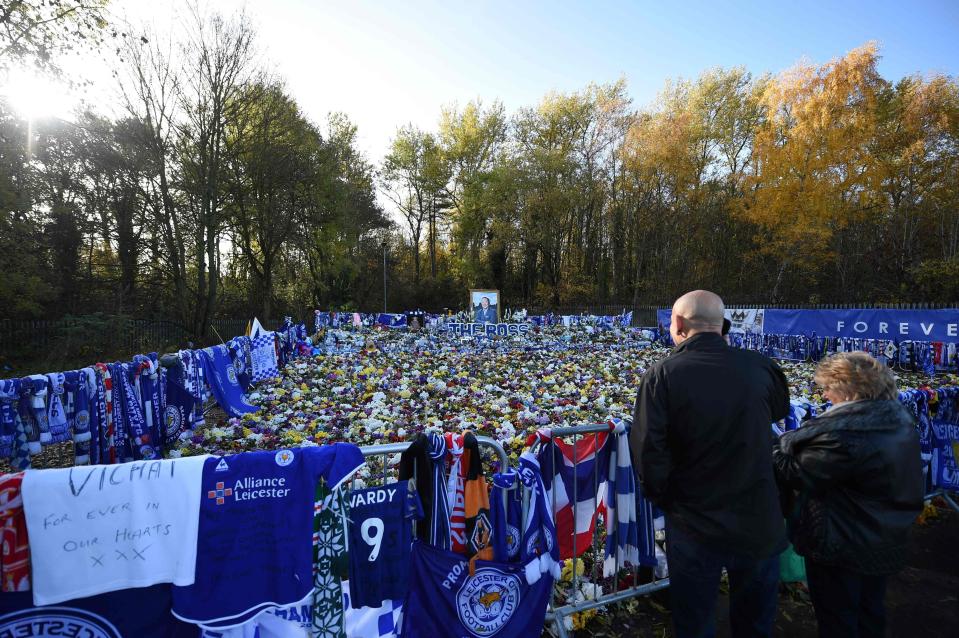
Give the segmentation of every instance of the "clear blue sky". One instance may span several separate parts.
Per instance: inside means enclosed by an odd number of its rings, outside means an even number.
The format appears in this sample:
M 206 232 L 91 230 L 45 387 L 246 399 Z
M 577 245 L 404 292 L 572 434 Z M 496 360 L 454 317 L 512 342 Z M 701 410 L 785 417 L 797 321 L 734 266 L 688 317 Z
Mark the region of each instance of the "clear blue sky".
M 435 126 L 442 104 L 500 98 L 509 110 L 536 103 L 548 90 L 577 91 L 591 81 L 608 82 L 625 77 L 637 108 L 650 103 L 668 78 L 695 77 L 710 66 L 744 66 L 755 73 L 782 71 L 804 58 L 815 63 L 825 62 L 873 39 L 881 44 L 881 73 L 890 80 L 921 71 L 959 75 L 959 0 L 795 2 L 776 1 L 591 2 L 415 0 L 208 0 L 211 6 L 227 12 L 245 6 L 257 24 L 264 53 L 308 114 L 319 121 L 331 110 L 345 111 L 360 127 L 361 143 L 374 162 L 380 159 L 397 127 L 410 121 L 426 129 Z M 178 0 L 116 0 L 117 7 L 137 17 L 147 15 L 163 26 L 161 5 L 177 6 Z

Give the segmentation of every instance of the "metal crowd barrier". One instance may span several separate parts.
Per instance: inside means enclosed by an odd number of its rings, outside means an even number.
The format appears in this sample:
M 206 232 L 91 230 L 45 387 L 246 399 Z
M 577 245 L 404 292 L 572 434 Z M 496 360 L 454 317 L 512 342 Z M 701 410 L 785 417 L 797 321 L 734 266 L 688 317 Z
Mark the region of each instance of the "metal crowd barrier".
M 631 585 L 619 591 L 620 571 L 626 567 L 620 564 L 618 553 L 616 557 L 615 570 L 611 577 L 598 578 L 597 573 L 601 576 L 605 538 L 605 530 L 601 531 L 597 521 L 593 534 L 590 550 L 593 559 L 590 571 L 591 581 L 594 585 L 604 583 L 608 580 L 611 584 L 611 591 L 591 600 L 576 601 L 572 600 L 561 606 L 556 605 L 557 590 L 555 586 L 546 619 L 553 624 L 553 634 L 559 638 L 565 638 L 569 635 L 565 625 L 565 618 L 574 614 L 600 608 L 635 597 L 647 596 L 669 586 L 669 578 L 661 579 L 643 583 L 639 583 L 639 565 L 630 565 Z M 609 424 L 593 424 L 578 426 L 551 428 L 552 439 L 570 437 L 574 447 L 578 441 L 592 434 L 594 441 L 594 449 L 600 433 L 610 432 Z M 577 537 L 575 533 L 572 538 L 573 546 L 573 562 L 571 596 L 579 591 L 579 575 L 575 567 L 578 554 L 577 549 Z M 573 481 L 573 521 L 577 520 L 577 499 L 578 481 Z M 597 472 L 593 487 L 594 491 L 598 491 L 599 476 Z M 554 489 L 552 511 L 556 510 Z M 604 527 L 616 523 L 604 521 Z M 556 464 L 556 450 L 554 446 L 554 467 Z M 606 498 L 614 498 L 613 494 Z

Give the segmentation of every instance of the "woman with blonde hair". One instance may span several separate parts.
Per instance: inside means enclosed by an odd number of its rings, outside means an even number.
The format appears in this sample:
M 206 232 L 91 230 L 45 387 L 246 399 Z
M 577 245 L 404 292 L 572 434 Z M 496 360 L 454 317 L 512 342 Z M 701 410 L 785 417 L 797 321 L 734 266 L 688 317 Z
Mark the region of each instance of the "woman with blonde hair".
M 909 530 L 923 506 L 924 486 L 918 436 L 913 415 L 899 402 L 895 379 L 886 365 L 863 352 L 838 353 L 820 362 L 814 378 L 833 407 L 812 422 L 781 437 L 773 452 L 777 478 L 784 490 L 784 503 L 790 536 L 797 552 L 805 557 L 808 583 L 821 637 L 869 637 L 885 635 L 884 599 L 887 576 L 896 573 L 905 565 Z

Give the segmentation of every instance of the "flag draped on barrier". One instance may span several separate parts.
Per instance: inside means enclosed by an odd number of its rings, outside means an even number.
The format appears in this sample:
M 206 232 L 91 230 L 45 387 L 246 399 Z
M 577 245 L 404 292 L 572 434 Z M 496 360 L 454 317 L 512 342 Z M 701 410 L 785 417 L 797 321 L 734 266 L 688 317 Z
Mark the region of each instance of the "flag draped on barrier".
M 550 430 L 539 430 L 536 435 L 541 443 L 537 458 L 541 471 L 548 501 L 551 505 L 554 516 L 561 559 L 569 559 L 580 555 L 590 547 L 600 507 L 606 496 L 609 462 L 609 450 L 606 444 L 609 432 L 603 432 L 582 438 L 572 444 L 558 438 L 553 438 Z

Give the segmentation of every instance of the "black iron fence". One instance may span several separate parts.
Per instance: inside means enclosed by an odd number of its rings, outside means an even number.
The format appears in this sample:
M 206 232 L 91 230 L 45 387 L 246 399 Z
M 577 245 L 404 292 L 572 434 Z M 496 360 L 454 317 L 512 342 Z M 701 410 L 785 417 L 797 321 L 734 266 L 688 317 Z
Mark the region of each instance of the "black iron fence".
M 245 332 L 248 322 L 244 319 L 216 319 L 212 321 L 210 334 L 198 339 L 180 323 L 164 319 L 137 319 L 116 315 L 95 314 L 91 315 L 65 317 L 54 320 L 20 320 L 0 319 L 0 379 L 15 374 L 39 373 L 55 370 L 73 369 L 101 361 L 123 360 L 139 353 L 156 352 L 169 352 L 188 347 L 203 347 L 226 340 Z M 266 329 L 273 329 L 279 326 L 281 321 L 263 322 Z

